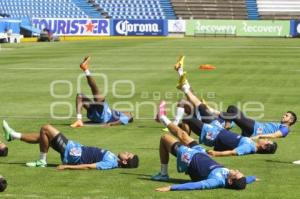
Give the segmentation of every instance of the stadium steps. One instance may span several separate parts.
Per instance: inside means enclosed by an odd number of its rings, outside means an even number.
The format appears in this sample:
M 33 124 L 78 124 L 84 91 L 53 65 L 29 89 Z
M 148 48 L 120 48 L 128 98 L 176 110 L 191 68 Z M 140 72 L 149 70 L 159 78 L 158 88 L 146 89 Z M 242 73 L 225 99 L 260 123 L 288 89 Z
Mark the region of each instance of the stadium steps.
M 259 18 L 259 16 L 257 4 L 256 0 L 246 0 L 246 4 L 247 10 L 248 19 L 253 20 L 258 20 Z
M 169 0 L 160 0 L 161 9 L 162 7 L 164 14 L 165 12 L 166 19 L 177 19 L 177 18 L 174 11 L 172 6 Z
M 103 17 L 99 11 L 85 0 L 72 0 L 73 3 L 79 8 L 87 15 L 91 18 L 103 18 Z

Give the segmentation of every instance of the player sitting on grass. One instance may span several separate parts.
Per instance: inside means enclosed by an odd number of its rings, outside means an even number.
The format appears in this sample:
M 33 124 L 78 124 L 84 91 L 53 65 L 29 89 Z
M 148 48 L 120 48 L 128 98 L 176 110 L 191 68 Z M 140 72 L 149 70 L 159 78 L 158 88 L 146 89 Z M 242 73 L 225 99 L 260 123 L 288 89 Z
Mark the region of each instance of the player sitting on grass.
M 89 66 L 90 55 L 84 59 L 84 61 L 79 65 L 86 75 L 87 80 L 88 84 L 91 89 L 94 99 L 94 100 L 89 99 L 88 97 L 83 94 L 77 94 L 76 100 L 76 104 L 77 120 L 70 126 L 74 128 L 83 126 L 82 116 L 81 111 L 82 111 L 82 107 L 87 110 L 87 116 L 92 122 L 97 123 L 102 123 L 108 126 L 118 125 L 123 124 L 125 125 L 133 121 L 133 118 L 130 112 L 122 112 L 115 110 L 110 109 L 110 108 L 104 97 L 97 86 L 96 83 L 89 70 Z
M 243 177 L 245 176 L 237 170 L 231 170 L 226 168 L 209 157 L 209 156 L 201 146 L 199 146 L 197 142 L 190 137 L 181 129 L 171 122 L 165 115 L 165 111 L 160 107 L 158 118 L 164 125 L 166 125 L 171 133 L 178 136 L 180 143 L 173 137 L 171 135 L 167 134 L 161 137 L 159 149 L 161 167 L 161 171 L 157 174 L 151 177 L 152 180 L 161 181 L 168 181 L 169 179 L 168 171 L 169 153 L 177 157 L 177 172 L 184 172 L 189 175 L 193 182 L 159 188 L 155 191 L 168 192 L 166 191 L 185 190 L 208 189 L 218 188 L 241 189 L 245 189 L 246 184 L 256 181 L 256 176 Z
M 8 152 L 8 148 L 5 144 L 0 141 L 0 157 L 3 156 L 7 156 Z
M 243 112 L 242 112 L 235 106 L 232 105 L 228 107 L 227 112 L 223 113 L 222 114 L 224 118 L 230 121 L 233 121 L 241 128 L 243 136 L 261 138 L 278 138 L 285 137 L 287 136 L 289 132 L 289 128 L 296 123 L 297 119 L 297 117 L 295 113 L 291 111 L 286 112 L 282 117 L 281 122 L 259 122 L 249 118 L 245 116 Z
M 46 157 L 48 152 L 49 147 L 51 147 L 60 154 L 63 165 L 60 165 L 56 168 L 60 170 L 67 169 L 91 169 L 104 170 L 116 168 L 120 167 L 123 168 L 137 168 L 139 161 L 138 156 L 128 152 L 121 152 L 117 156 L 111 152 L 101 148 L 84 146 L 74 141 L 69 140 L 61 133 L 57 129 L 50 125 L 45 125 L 41 128 L 40 133 L 33 133 L 25 134 L 17 132 L 10 127 L 9 126 L 6 121 L 3 121 L 4 136 L 7 141 L 11 141 L 15 139 L 18 139 L 24 142 L 32 144 L 39 144 L 40 148 L 40 156 L 39 160 L 32 162 L 25 163 L 29 167 L 47 167 Z

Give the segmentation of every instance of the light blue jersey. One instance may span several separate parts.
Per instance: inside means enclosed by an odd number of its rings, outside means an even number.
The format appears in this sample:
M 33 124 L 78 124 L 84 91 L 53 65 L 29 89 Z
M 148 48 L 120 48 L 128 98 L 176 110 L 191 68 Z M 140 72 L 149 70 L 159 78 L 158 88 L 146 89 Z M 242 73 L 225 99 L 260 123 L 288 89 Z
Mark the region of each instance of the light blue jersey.
M 277 131 L 281 131 L 283 137 L 286 137 L 288 135 L 289 131 L 289 130 L 288 126 L 285 125 L 280 123 L 272 122 L 257 122 L 256 120 L 254 127 L 254 131 L 252 135 L 253 136 L 269 134 L 272 134 L 276 132 Z
M 201 133 L 199 137 L 199 141 L 200 145 L 202 143 L 206 145 L 207 146 L 214 146 L 215 142 L 215 140 L 218 135 L 222 129 L 218 126 L 204 123 L 203 126 Z
M 119 111 L 113 110 L 110 108 L 107 102 L 105 102 L 101 103 L 101 104 L 103 108 L 102 110 L 98 110 L 99 107 L 95 106 L 92 106 L 88 111 L 87 117 L 92 121 L 94 122 L 101 123 L 106 123 L 110 122 L 119 121 L 123 124 L 125 125 L 128 124 L 130 118 L 123 113 Z
M 182 145 L 182 146 L 179 147 L 177 151 L 177 171 L 180 172 L 186 172 L 189 165 L 194 155 L 198 153 L 206 153 L 205 149 L 203 148 L 199 145 L 197 145 L 191 148 L 187 147 Z
M 238 156 L 244 155 L 256 153 L 256 145 L 254 141 L 247 137 L 242 137 L 238 145 L 234 150 L 236 151 Z
M 228 177 L 229 171 L 229 169 L 225 168 L 217 168 L 213 170 L 212 170 L 207 179 L 201 181 L 195 182 L 183 183 L 185 184 L 172 185 L 171 188 L 172 191 L 187 190 L 202 190 L 206 189 L 223 188 L 226 186 L 226 182 Z M 252 183 L 256 181 L 256 177 L 254 176 L 247 176 L 246 179 L 246 183 L 248 184 Z
M 75 165 L 84 164 L 91 164 L 96 163 L 96 169 L 99 170 L 103 170 L 117 168 L 118 166 L 118 160 L 117 156 L 112 153 L 112 152 L 102 149 L 94 147 L 90 147 L 84 146 L 74 141 L 69 140 L 65 149 L 64 156 L 61 161 L 65 164 Z

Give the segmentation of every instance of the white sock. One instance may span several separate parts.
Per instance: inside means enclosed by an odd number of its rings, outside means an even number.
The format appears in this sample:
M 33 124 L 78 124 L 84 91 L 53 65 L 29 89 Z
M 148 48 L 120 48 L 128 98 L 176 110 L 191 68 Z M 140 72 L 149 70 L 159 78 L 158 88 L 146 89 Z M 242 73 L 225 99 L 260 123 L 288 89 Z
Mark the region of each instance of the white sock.
M 83 72 L 85 72 L 86 76 L 90 76 L 91 74 L 89 70 L 90 69 L 87 69 Z
M 22 134 L 18 132 L 14 131 L 12 132 L 10 132 L 11 137 L 14 139 L 21 139 L 21 136 Z
M 168 164 L 161 164 L 161 175 L 168 175 Z
M 82 114 L 77 114 L 77 120 L 82 120 Z
M 167 126 L 172 122 L 167 118 L 168 117 L 164 115 L 159 118 L 162 123 L 166 126 Z
M 177 72 L 178 72 L 179 76 L 182 76 L 184 72 L 182 67 L 180 67 Z
M 184 113 L 184 108 L 182 107 L 177 107 L 176 112 L 175 120 L 172 122 L 176 125 L 178 125 L 182 118 L 183 118 L 185 111 Z
M 42 160 L 46 162 L 47 153 L 41 152 L 40 153 L 40 160 Z
M 186 95 L 190 90 L 190 86 L 188 82 L 186 83 L 182 86 L 182 90 Z

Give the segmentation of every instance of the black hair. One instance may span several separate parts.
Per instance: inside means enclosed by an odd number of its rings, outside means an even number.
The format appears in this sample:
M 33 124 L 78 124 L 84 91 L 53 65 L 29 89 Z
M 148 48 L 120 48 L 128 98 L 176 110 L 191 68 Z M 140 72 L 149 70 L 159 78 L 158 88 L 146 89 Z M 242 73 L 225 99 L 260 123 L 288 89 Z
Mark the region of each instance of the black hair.
M 247 184 L 246 182 L 246 178 L 244 177 L 237 179 L 232 179 L 232 184 L 228 184 L 230 183 L 226 182 L 226 188 L 240 190 L 245 189 Z
M 297 121 L 297 115 L 292 111 L 288 111 L 286 112 L 291 114 L 293 118 L 293 122 L 290 123 L 290 125 L 292 125 L 296 123 Z
M 7 182 L 5 178 L 4 177 L 0 177 L 0 192 L 3 192 L 6 188 L 7 186 Z
M 7 156 L 8 154 L 8 147 L 3 147 L 5 148 L 1 148 L 0 151 L 0 156 Z
M 131 116 L 131 117 L 128 122 L 128 123 L 132 123 L 134 119 L 133 120 L 133 116 Z
M 137 168 L 139 165 L 139 159 L 137 155 L 134 155 L 132 159 L 127 160 L 127 164 L 123 164 L 122 167 L 125 168 Z
M 275 142 L 274 141 L 271 145 L 270 143 L 267 144 L 265 149 L 261 149 L 258 151 L 257 152 L 261 154 L 274 154 L 276 151 L 278 147 L 277 143 Z

